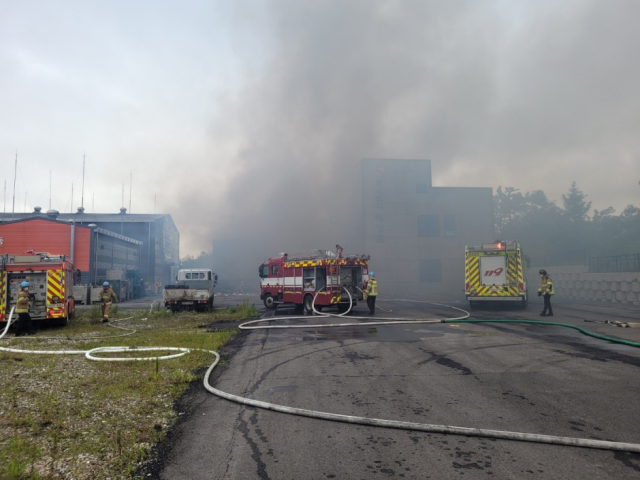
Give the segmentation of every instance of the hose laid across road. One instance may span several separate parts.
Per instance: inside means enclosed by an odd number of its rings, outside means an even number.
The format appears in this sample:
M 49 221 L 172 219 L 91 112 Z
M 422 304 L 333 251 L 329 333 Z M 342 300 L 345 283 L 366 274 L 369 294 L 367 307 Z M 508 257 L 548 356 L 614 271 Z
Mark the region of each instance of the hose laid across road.
M 221 398 L 241 404 L 278 412 L 313 418 L 360 425 L 436 433 L 520 441 L 578 447 L 640 453 L 640 444 L 516 432 L 418 423 L 345 415 L 290 407 L 247 398 L 225 392 L 210 386 L 209 382 L 211 374 L 221 359 L 216 351 L 207 351 L 216 357 L 204 376 L 204 386 L 207 391 Z M 467 315 L 458 318 L 414 320 L 387 318 L 383 321 L 371 322 L 310 325 L 290 325 L 282 326 L 252 325 L 258 322 L 273 321 L 273 319 L 262 319 L 241 324 L 239 329 L 306 328 L 381 325 L 421 323 L 524 323 L 568 327 L 573 328 L 593 337 L 637 347 L 639 344 L 596 334 L 572 325 L 552 322 L 521 320 L 478 320 L 468 319 L 469 313 L 459 308 L 441 304 L 433 304 L 459 310 Z M 100 347 L 84 351 L 79 350 L 57 351 L 32 351 L 0 347 L 0 351 L 40 354 L 84 354 L 86 358 L 96 361 L 135 361 L 169 359 L 188 354 L 192 349 L 172 347 Z M 137 358 L 125 357 L 99 357 L 94 354 L 101 353 L 131 352 L 134 351 L 175 351 L 180 352 L 159 357 L 141 357 Z M 13 309 L 9 316 L 6 327 L 0 338 L 7 332 L 13 315 Z M 324 317 L 334 317 L 342 315 L 330 315 L 318 313 L 312 303 L 314 311 Z M 289 317 L 289 319 L 307 319 L 304 317 Z
M 577 330 L 583 334 L 599 339 L 615 343 L 623 344 L 634 347 L 640 347 L 640 343 L 607 336 L 598 334 L 574 325 L 555 322 L 542 321 L 518 319 L 508 320 L 510 319 L 491 319 L 487 320 L 477 319 L 448 319 L 443 323 L 509 323 L 532 324 L 548 326 L 557 326 L 569 328 Z

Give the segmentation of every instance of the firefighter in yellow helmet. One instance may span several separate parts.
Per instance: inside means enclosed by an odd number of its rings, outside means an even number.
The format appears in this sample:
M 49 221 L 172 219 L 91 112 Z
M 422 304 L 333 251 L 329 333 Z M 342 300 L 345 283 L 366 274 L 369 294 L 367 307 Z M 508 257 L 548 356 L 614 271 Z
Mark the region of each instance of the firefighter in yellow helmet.
M 112 304 L 112 302 L 118 303 L 118 299 L 114 291 L 110 287 L 109 283 L 105 281 L 103 284 L 103 289 L 100 293 L 100 297 L 103 320 L 103 322 L 109 322 L 109 315 Z
M 375 315 L 375 305 L 377 294 L 377 282 L 375 276 L 375 272 L 371 271 L 369 274 L 369 278 L 365 292 L 366 302 L 367 300 L 367 305 L 370 311 L 370 315 Z
M 543 310 L 540 314 L 540 316 L 554 316 L 553 311 L 550 300 L 552 295 L 554 295 L 554 290 L 552 281 L 550 277 L 546 271 L 542 269 L 538 272 L 541 276 L 541 284 L 538 290 L 538 296 L 543 296 L 544 302 L 544 306 Z
M 20 285 L 20 289 L 18 295 L 15 310 L 18 315 L 18 319 L 16 327 L 15 336 L 31 335 L 35 334 L 32 324 L 32 320 L 29 314 L 30 305 L 29 284 L 27 281 L 23 281 Z

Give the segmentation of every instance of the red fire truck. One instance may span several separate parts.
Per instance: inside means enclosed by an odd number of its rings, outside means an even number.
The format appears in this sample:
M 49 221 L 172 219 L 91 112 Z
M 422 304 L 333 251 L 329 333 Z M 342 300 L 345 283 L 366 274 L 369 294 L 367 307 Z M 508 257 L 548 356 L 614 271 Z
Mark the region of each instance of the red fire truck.
M 21 282 L 26 281 L 30 284 L 29 292 L 31 297 L 30 314 L 31 318 L 36 321 L 45 321 L 65 325 L 75 312 L 75 307 L 73 295 L 73 282 L 75 268 L 65 256 L 51 256 L 45 253 L 19 255 L 0 255 L 0 322 L 5 323 L 12 307 L 16 304 Z M 18 318 L 15 312 L 12 323 Z
M 348 310 L 350 304 L 348 290 L 354 306 L 364 298 L 362 293 L 368 280 L 368 265 L 369 255 L 350 255 L 342 258 L 342 248 L 338 248 L 338 253 L 322 250 L 313 250 L 290 255 L 286 253 L 270 258 L 259 267 L 259 275 L 261 279 L 261 292 L 260 297 L 266 307 L 270 309 L 276 308 L 280 304 L 293 304 L 300 310 L 305 309 L 308 314 L 312 312 L 313 297 L 318 294 L 315 302 L 316 310 L 320 311 L 323 307 L 334 306 L 342 313 Z

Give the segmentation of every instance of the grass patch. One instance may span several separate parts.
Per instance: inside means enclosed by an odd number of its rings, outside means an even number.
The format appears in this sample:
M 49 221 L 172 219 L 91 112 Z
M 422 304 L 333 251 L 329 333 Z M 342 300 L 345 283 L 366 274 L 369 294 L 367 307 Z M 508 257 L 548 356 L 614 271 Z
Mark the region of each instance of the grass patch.
M 172 314 L 165 311 L 121 311 L 118 316 L 122 319 L 108 325 L 101 324 L 100 308 L 82 309 L 67 327 L 42 329 L 36 337 L 4 340 L 0 345 L 32 350 L 87 350 L 98 347 L 115 346 L 132 347 L 124 353 L 99 355 L 104 357 L 125 356 L 152 358 L 148 361 L 116 362 L 96 362 L 88 360 L 82 355 L 43 355 L 0 352 L 0 479 L 126 479 L 149 454 L 153 445 L 163 439 L 178 414 L 173 409 L 174 403 L 184 392 L 191 382 L 201 379 L 203 368 L 209 366 L 215 358 L 209 353 L 197 350 L 219 350 L 235 332 L 225 331 L 212 333 L 198 327 L 211 322 L 238 321 L 259 315 L 254 305 L 246 303 L 238 306 L 206 313 L 189 313 Z M 135 347 L 189 347 L 192 352 L 175 359 L 156 361 L 154 357 L 176 352 L 161 351 L 140 352 Z

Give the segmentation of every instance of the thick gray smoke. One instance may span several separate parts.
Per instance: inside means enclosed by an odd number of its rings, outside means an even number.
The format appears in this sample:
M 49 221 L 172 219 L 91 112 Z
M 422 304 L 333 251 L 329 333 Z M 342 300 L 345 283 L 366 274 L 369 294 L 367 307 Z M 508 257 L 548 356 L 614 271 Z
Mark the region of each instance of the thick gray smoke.
M 237 174 L 199 193 L 185 192 L 172 213 L 180 220 L 183 240 L 206 249 L 214 238 L 257 238 L 264 251 L 255 252 L 260 261 L 265 253 L 332 246 L 337 242 L 357 250 L 362 223 L 361 158 L 427 158 L 433 160 L 434 185 L 467 186 L 513 185 L 524 189 L 542 189 L 556 199 L 575 179 L 600 209 L 624 200 L 640 178 L 639 98 L 636 93 L 640 72 L 638 61 L 640 3 L 632 1 L 535 2 L 417 1 L 413 2 L 369 1 L 270 2 L 238 1 L 230 15 L 238 51 L 242 52 L 248 79 L 237 96 L 219 99 L 219 115 L 211 128 L 212 143 L 211 162 L 203 167 L 202 179 L 216 171 L 217 159 L 231 160 Z

